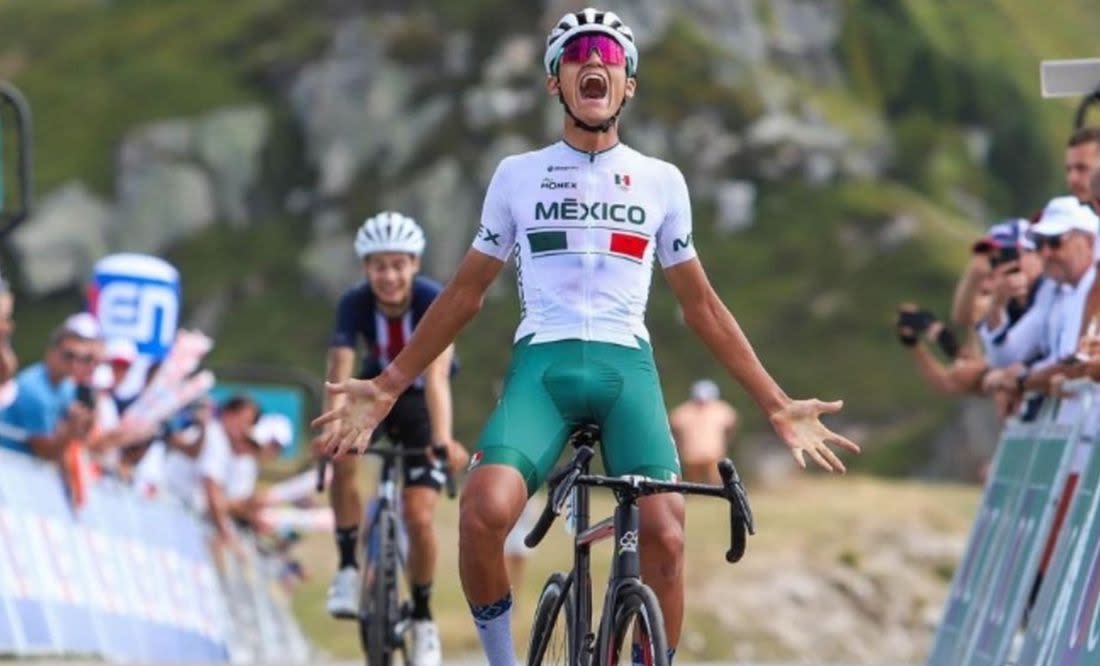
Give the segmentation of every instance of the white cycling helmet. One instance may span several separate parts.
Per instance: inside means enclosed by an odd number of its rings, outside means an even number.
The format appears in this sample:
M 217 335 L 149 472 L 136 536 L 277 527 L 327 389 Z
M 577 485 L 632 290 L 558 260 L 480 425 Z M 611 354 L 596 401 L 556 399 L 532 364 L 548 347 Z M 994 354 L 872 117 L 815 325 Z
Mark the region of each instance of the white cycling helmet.
M 579 34 L 594 32 L 604 33 L 614 38 L 625 50 L 628 76 L 636 76 L 639 57 L 632 30 L 613 12 L 607 12 L 589 7 L 579 11 L 565 14 L 548 34 L 544 59 L 545 68 L 548 75 L 555 75 L 563 47 L 571 38 Z
M 361 259 L 371 254 L 383 252 L 400 252 L 419 256 L 423 253 L 426 243 L 425 237 L 421 228 L 412 218 L 392 211 L 385 211 L 367 219 L 358 230 L 355 240 L 355 251 Z

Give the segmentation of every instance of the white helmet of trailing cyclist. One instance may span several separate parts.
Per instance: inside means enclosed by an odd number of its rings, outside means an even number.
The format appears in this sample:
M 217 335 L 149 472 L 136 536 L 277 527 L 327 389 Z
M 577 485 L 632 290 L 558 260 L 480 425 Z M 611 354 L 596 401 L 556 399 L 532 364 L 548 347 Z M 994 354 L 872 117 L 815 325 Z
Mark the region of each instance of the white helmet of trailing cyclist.
M 596 9 L 590 7 L 579 11 L 565 14 L 553 27 L 547 37 L 544 63 L 547 75 L 555 75 L 564 45 L 576 35 L 594 32 L 604 33 L 615 39 L 623 48 L 626 55 L 628 76 L 636 76 L 639 56 L 632 31 L 615 13 Z
M 426 243 L 424 233 L 415 220 L 400 213 L 389 211 L 385 211 L 366 219 L 357 232 L 354 245 L 357 255 L 362 259 L 372 254 L 384 252 L 399 252 L 419 256 L 423 253 Z

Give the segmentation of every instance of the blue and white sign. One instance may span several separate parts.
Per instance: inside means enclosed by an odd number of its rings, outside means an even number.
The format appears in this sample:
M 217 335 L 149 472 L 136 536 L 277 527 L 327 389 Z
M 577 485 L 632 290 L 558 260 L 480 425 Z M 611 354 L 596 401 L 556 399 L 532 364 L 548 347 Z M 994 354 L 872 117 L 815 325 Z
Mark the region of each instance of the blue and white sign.
M 125 338 L 133 341 L 142 355 L 155 361 L 163 358 L 171 347 L 176 334 L 181 313 L 181 294 L 180 277 L 176 268 L 162 259 L 150 255 L 123 253 L 107 256 L 96 263 L 88 293 L 89 310 L 98 318 L 106 338 Z

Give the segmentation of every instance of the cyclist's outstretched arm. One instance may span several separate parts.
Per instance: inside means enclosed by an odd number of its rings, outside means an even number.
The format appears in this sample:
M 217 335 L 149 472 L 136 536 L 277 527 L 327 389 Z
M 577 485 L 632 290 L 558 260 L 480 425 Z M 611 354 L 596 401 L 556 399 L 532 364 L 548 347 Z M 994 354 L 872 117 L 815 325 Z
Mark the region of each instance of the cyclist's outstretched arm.
M 747 391 L 765 413 L 770 414 L 787 405 L 791 400 L 765 369 L 733 315 L 721 300 L 710 283 L 699 260 L 695 258 L 664 269 L 666 279 L 677 298 L 683 311 L 685 322 L 704 342 L 719 361 Z
M 467 252 L 455 274 L 425 312 L 408 343 L 393 361 L 378 378 L 380 385 L 387 391 L 402 391 L 454 342 L 459 332 L 481 309 L 485 293 L 504 266 L 504 261 L 472 249 Z
M 370 380 L 351 379 L 327 386 L 328 393 L 347 395 L 345 403 L 338 408 L 327 411 L 312 422 L 313 427 L 326 427 L 325 432 L 319 439 L 319 447 L 331 455 L 339 455 L 369 442 L 371 433 L 389 411 L 399 395 L 453 342 L 459 332 L 480 310 L 485 293 L 504 265 L 503 261 L 476 250 L 470 250 L 461 263 L 455 275 L 424 314 L 407 345 L 379 376 Z
M 704 342 L 719 361 L 746 390 L 768 416 L 775 430 L 785 442 L 800 466 L 805 466 L 804 456 L 808 454 L 818 465 L 830 471 L 844 471 L 845 467 L 828 446 L 834 444 L 855 452 L 859 451 L 858 445 L 826 428 L 819 420 L 820 414 L 840 411 L 842 401 L 827 403 L 817 400 L 792 400 L 766 371 L 733 315 L 714 291 L 698 259 L 692 258 L 665 269 L 664 273 L 683 310 L 685 322 Z
M 454 355 L 454 345 L 451 344 L 434 360 L 429 365 L 425 373 L 425 396 L 430 422 L 433 443 L 449 443 L 453 438 L 453 413 L 450 380 L 451 365 Z

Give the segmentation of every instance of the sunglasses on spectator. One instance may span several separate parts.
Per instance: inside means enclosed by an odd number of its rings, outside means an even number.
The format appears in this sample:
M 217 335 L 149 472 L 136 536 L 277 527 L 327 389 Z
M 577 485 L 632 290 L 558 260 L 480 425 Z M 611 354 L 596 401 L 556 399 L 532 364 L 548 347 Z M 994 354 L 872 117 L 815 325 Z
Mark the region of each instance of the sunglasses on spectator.
M 1037 234 L 1032 237 L 1037 251 L 1042 249 L 1044 246 L 1048 247 L 1052 250 L 1057 250 L 1063 245 L 1065 234 L 1050 236 L 1039 235 Z
M 70 349 L 61 349 L 60 354 L 62 359 L 67 362 L 76 362 L 84 364 L 92 363 L 96 360 L 96 356 L 93 354 L 78 354 L 74 351 Z
M 560 58 L 560 62 L 569 63 L 583 63 L 587 61 L 594 50 L 598 53 L 602 62 L 607 65 L 617 66 L 625 64 L 626 60 L 625 50 L 622 45 L 611 36 L 600 33 L 581 34 L 567 42 L 563 47 Z

